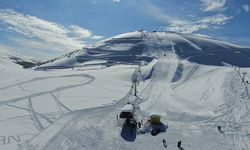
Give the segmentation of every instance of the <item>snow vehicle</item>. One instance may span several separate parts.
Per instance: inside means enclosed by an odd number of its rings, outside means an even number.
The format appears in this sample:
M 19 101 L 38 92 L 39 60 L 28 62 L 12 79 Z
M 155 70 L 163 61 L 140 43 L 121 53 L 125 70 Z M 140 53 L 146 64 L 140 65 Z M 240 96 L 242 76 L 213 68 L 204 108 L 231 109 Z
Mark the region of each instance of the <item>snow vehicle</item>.
M 127 118 L 125 122 L 126 124 L 130 129 L 130 133 L 131 135 L 136 128 L 137 126 L 137 123 L 135 119 L 133 118 L 128 118 L 128 120 Z
M 131 112 L 126 111 L 122 111 L 119 116 L 119 118 L 128 119 L 129 118 L 133 118 L 133 113 Z
M 119 118 L 128 119 L 132 119 L 133 117 L 133 106 L 130 104 L 128 104 L 124 106 L 121 113 L 120 112 Z
M 134 128 L 138 127 L 137 126 L 137 123 L 135 119 L 131 118 L 127 119 L 126 118 L 126 123 L 129 127 Z
M 157 135 L 161 132 L 160 129 L 156 128 L 151 131 L 151 135 L 156 136 Z

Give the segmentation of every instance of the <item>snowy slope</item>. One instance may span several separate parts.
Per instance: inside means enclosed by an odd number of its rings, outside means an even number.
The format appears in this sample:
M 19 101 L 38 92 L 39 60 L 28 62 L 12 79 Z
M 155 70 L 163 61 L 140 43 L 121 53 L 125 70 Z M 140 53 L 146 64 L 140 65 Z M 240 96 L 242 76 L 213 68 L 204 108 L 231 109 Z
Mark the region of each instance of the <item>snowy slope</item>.
M 130 81 L 129 76 L 133 71 L 133 66 L 122 66 L 110 68 L 108 70 L 92 71 L 77 71 L 67 70 L 55 72 L 50 72 L 52 71 L 45 72 L 29 70 L 25 70 L 21 68 L 15 68 L 11 66 L 5 66 L 6 68 L 1 74 L 0 95 L 1 93 L 0 104 L 1 138 L 0 142 L 1 144 L 0 149 L 16 149 L 18 143 L 24 142 L 39 133 L 59 119 L 70 112 L 75 110 L 100 106 L 112 103 L 124 95 L 130 89 Z M 106 78 L 110 76 L 110 80 Z M 103 93 L 100 95 L 95 93 Z M 110 86 L 104 86 L 108 84 Z
M 182 149 L 203 150 L 217 149 L 222 150 L 250 150 L 250 134 L 249 117 L 250 107 L 249 84 L 246 82 L 250 77 L 247 73 L 243 83 L 243 72 L 249 72 L 249 58 L 249 48 L 212 39 L 192 35 L 188 35 L 166 32 L 143 32 L 128 33 L 104 40 L 100 42 L 56 59 L 36 68 L 36 70 L 26 70 L 5 64 L 0 67 L 11 68 L 8 72 L 11 78 L 5 74 L 0 77 L 0 114 L 0 130 L 0 149 L 34 149 L 39 150 L 72 149 L 76 150 L 81 149 L 97 150 L 102 149 L 124 149 L 164 149 L 161 140 L 165 139 L 169 149 L 176 149 L 177 141 L 182 140 Z M 123 119 L 117 119 L 116 117 L 128 102 L 135 106 L 135 117 L 137 121 L 143 121 L 142 128 L 131 132 L 125 124 Z M 163 131 L 156 137 L 149 134 L 153 127 L 146 123 L 152 113 L 162 115 L 161 119 Z M 140 81 L 136 88 L 138 97 L 134 96 L 135 86 L 131 81 L 136 80 Z M 224 66 L 225 63 L 247 67 L 242 69 L 228 65 Z M 223 126 L 221 132 L 217 131 L 217 125 Z
M 208 65 L 212 65 L 221 66 L 225 63 L 238 66 L 247 67 L 249 66 L 250 54 L 250 48 L 241 46 L 234 44 L 195 35 L 187 35 L 169 32 L 152 32 L 154 33 L 143 31 L 141 32 L 137 31 L 135 32 L 127 33 L 110 38 L 71 53 L 40 66 L 38 69 L 49 69 L 53 68 L 56 69 L 77 67 L 82 66 L 87 66 L 86 62 L 96 60 L 96 65 L 107 66 L 118 64 L 137 64 L 141 61 L 150 62 L 154 58 L 159 58 L 159 55 L 162 55 L 170 50 L 170 52 L 173 51 L 177 56 L 180 60 L 186 59 L 192 62 Z M 156 49 L 160 49 L 161 53 L 153 48 L 154 49 L 149 48 L 147 44 L 155 44 Z M 170 40 L 173 44 L 167 44 Z

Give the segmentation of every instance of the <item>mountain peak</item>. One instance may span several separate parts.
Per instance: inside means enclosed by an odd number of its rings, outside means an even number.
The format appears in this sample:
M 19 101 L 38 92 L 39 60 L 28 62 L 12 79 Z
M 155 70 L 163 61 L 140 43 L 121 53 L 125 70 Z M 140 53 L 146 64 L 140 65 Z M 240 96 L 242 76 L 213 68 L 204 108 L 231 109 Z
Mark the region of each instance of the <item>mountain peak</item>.
M 250 56 L 250 48 L 202 36 L 196 35 L 191 35 L 183 34 L 172 32 L 159 32 L 155 31 L 151 32 L 143 31 L 135 31 L 133 32 L 126 33 L 109 38 L 83 48 L 83 50 L 79 50 L 72 52 L 39 67 L 37 68 L 51 69 L 79 67 L 80 66 L 84 66 L 88 64 L 88 62 L 95 61 L 94 65 L 102 65 L 107 66 L 117 64 L 137 64 L 143 62 L 147 63 L 153 60 L 161 57 L 166 55 L 166 53 L 172 53 L 176 55 L 179 60 L 186 60 L 197 63 L 207 65 L 223 66 L 225 63 L 238 66 L 245 67 L 249 66 Z

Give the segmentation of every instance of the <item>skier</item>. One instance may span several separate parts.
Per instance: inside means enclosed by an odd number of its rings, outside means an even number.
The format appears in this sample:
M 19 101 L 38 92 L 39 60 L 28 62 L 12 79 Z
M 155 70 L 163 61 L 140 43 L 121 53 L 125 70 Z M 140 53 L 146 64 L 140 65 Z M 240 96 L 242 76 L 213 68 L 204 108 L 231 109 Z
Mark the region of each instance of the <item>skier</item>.
M 223 133 L 225 132 L 221 130 L 221 126 L 218 126 L 218 131 L 222 133 Z
M 178 141 L 177 146 L 180 150 L 181 146 L 181 141 L 182 140 Z
M 218 126 L 218 131 L 221 131 L 221 126 Z
M 167 144 L 165 139 L 163 139 L 163 145 L 167 150 Z
M 141 128 L 141 122 L 138 122 L 138 128 Z

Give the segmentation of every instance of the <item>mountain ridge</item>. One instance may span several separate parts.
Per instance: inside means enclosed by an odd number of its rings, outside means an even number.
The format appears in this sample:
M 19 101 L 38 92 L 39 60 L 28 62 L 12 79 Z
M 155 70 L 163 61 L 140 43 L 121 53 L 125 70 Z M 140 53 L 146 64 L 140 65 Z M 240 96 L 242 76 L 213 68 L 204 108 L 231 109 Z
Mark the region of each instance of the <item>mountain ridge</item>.
M 250 48 L 210 38 L 198 36 L 199 35 L 190 35 L 171 32 L 155 32 L 139 31 L 135 31 L 115 36 L 85 47 L 82 49 L 71 52 L 62 56 L 46 62 L 42 65 L 36 68 L 39 69 L 58 69 L 80 67 L 85 65 L 85 63 L 95 60 L 101 62 L 94 65 L 100 64 L 106 66 L 117 64 L 130 64 L 130 63 L 134 64 L 142 62 L 148 63 L 153 59 L 159 57 L 159 52 L 163 55 L 168 52 L 164 50 L 169 48 L 169 42 L 173 43 L 172 44 L 172 53 L 176 54 L 180 60 L 186 60 L 200 64 L 209 65 L 221 66 L 225 63 L 242 67 L 249 67 L 248 63 L 250 60 Z M 158 45 L 159 47 L 157 53 L 153 47 Z

